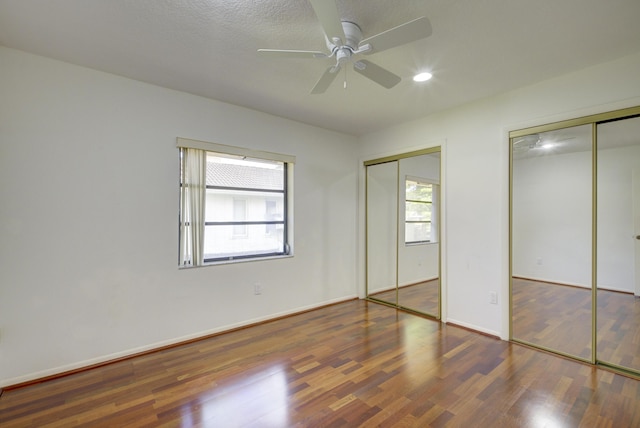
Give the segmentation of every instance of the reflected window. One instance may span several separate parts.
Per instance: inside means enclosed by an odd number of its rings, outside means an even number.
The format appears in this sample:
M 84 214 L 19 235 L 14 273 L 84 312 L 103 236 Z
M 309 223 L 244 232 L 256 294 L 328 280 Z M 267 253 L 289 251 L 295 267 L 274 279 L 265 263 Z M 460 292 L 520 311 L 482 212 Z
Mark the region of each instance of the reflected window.
M 405 244 L 415 244 L 432 242 L 432 233 L 434 228 L 432 224 L 433 216 L 433 202 L 434 184 L 407 177 L 405 181 Z

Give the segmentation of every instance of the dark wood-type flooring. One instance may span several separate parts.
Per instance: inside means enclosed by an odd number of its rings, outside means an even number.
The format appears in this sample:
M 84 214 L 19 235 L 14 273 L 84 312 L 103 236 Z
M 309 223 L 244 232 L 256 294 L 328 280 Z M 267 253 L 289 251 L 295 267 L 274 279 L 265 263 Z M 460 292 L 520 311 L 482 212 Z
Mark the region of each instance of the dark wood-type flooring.
M 517 278 L 514 278 L 512 285 L 513 301 L 513 337 L 537 345 L 587 359 L 591 359 L 592 340 L 592 296 L 591 289 L 581 288 Z M 640 372 L 640 300 L 630 294 L 599 289 L 597 293 L 597 341 L 596 352 L 597 360 L 635 370 Z
M 139 427 L 378 427 L 640 427 L 640 382 L 599 368 L 496 339 L 371 302 L 354 300 L 124 361 L 36 385 L 6 391 L 0 399 L 0 425 L 4 427 L 67 427 L 71 426 L 110 427 L 134 426 Z

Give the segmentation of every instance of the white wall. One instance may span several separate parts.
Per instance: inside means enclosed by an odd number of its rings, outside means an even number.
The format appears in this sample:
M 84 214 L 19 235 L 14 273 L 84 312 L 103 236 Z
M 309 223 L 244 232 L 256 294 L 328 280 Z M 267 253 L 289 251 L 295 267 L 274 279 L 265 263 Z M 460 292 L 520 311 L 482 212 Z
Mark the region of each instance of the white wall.
M 356 279 L 357 139 L 253 111 L 0 47 L 0 312 L 0 387 L 207 333 L 356 296 Z M 291 258 L 178 270 L 178 154 L 176 136 L 293 155 L 297 157 L 295 169 L 295 256 Z M 261 282 L 264 291 L 259 297 L 253 294 L 254 282 Z
M 640 53 L 611 62 L 596 66 L 487 99 L 368 135 L 362 138 L 360 158 L 366 160 L 378 157 L 382 154 L 398 153 L 438 144 L 443 141 L 443 198 L 444 204 L 443 257 L 443 319 L 503 337 L 508 338 L 508 262 L 509 258 L 508 215 L 508 131 L 640 104 Z M 498 291 L 498 305 L 489 304 L 489 291 Z M 438 85 L 437 76 L 427 84 Z

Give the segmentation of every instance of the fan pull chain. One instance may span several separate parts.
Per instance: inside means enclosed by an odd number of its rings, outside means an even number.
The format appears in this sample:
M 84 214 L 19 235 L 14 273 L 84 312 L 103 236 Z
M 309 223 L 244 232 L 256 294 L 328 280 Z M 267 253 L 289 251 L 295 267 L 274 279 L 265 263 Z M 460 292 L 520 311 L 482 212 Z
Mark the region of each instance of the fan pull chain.
M 343 87 L 346 91 L 347 87 L 347 67 L 344 67 L 344 82 Z

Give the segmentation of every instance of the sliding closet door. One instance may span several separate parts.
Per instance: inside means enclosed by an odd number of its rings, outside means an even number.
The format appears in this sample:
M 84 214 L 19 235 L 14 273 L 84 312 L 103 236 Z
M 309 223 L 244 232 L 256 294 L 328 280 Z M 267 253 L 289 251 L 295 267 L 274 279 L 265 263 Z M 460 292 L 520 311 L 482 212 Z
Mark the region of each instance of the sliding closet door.
M 516 341 L 640 376 L 640 106 L 510 132 L 511 154 L 511 338 Z
M 366 271 L 367 295 L 369 299 L 434 317 L 440 319 L 440 277 L 441 159 L 440 146 L 368 161 L 364 163 L 366 170 Z
M 597 323 L 598 327 L 597 346 L 597 358 L 600 362 L 619 368 L 640 372 L 640 148 L 640 116 L 598 124 L 597 129 L 597 272 Z
M 511 140 L 512 162 L 511 226 L 512 248 L 511 257 L 512 339 L 579 359 L 591 361 L 593 348 L 592 297 L 592 222 L 593 202 L 592 193 L 593 146 L 591 124 L 514 136 Z

